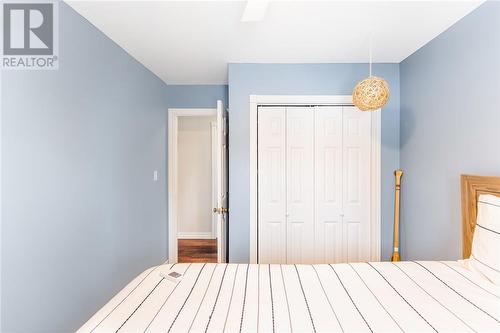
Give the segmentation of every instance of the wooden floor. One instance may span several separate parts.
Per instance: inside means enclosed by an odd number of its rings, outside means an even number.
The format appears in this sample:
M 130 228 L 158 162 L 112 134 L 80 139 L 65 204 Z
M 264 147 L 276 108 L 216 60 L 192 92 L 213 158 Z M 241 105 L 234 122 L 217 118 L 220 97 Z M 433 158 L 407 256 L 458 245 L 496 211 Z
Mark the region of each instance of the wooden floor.
M 178 263 L 217 263 L 217 239 L 178 239 Z

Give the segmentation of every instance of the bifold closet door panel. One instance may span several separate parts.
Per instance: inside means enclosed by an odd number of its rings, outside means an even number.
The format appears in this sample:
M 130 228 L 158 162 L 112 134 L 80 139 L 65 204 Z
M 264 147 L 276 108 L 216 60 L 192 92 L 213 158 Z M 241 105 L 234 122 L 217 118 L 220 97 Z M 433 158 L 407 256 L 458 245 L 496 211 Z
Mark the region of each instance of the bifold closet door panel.
M 259 263 L 286 263 L 286 182 L 285 159 L 286 121 L 285 108 L 279 107 L 259 107 L 258 112 L 258 257 Z
M 370 261 L 370 181 L 371 123 L 371 116 L 370 112 L 360 112 L 356 107 L 343 107 L 343 211 L 344 215 L 343 220 L 343 242 L 346 253 L 344 255 L 344 260 L 349 262 Z
M 337 263 L 343 261 L 343 247 L 342 204 L 342 106 L 334 107 L 316 107 L 315 112 L 315 193 L 315 263 Z
M 288 107 L 286 111 L 287 129 L 287 135 L 286 139 L 287 151 L 286 159 L 287 189 L 287 263 L 314 263 L 314 108 L 310 107 Z

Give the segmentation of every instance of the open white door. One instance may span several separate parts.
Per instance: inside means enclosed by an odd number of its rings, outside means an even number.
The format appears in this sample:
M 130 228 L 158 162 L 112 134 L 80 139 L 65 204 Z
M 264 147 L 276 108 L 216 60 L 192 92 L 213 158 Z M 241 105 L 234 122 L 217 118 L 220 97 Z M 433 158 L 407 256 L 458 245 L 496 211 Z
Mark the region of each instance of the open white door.
M 227 262 L 227 234 L 228 208 L 228 169 L 227 122 L 227 112 L 224 108 L 222 101 L 218 100 L 217 103 L 217 144 L 216 183 L 215 185 L 217 193 L 217 205 L 213 210 L 217 217 L 217 236 L 218 262 L 223 263 Z

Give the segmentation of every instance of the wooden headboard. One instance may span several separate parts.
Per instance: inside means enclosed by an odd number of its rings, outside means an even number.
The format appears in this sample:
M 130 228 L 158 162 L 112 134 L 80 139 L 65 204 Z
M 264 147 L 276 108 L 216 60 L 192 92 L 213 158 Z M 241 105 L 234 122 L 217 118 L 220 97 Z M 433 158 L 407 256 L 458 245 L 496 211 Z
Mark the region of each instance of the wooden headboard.
M 492 194 L 500 197 L 500 177 L 489 176 L 461 175 L 461 195 L 462 217 L 463 258 L 465 259 L 470 257 L 474 230 L 476 225 L 477 207 L 477 201 L 480 194 Z

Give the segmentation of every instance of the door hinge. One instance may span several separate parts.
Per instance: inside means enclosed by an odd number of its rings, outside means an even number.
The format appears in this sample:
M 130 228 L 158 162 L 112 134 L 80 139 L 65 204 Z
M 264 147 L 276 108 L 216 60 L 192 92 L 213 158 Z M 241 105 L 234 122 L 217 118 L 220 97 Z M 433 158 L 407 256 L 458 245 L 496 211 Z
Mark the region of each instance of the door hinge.
M 213 213 L 224 214 L 224 213 L 228 213 L 228 208 L 222 207 L 223 208 L 219 208 L 215 207 L 217 208 L 213 208 Z

